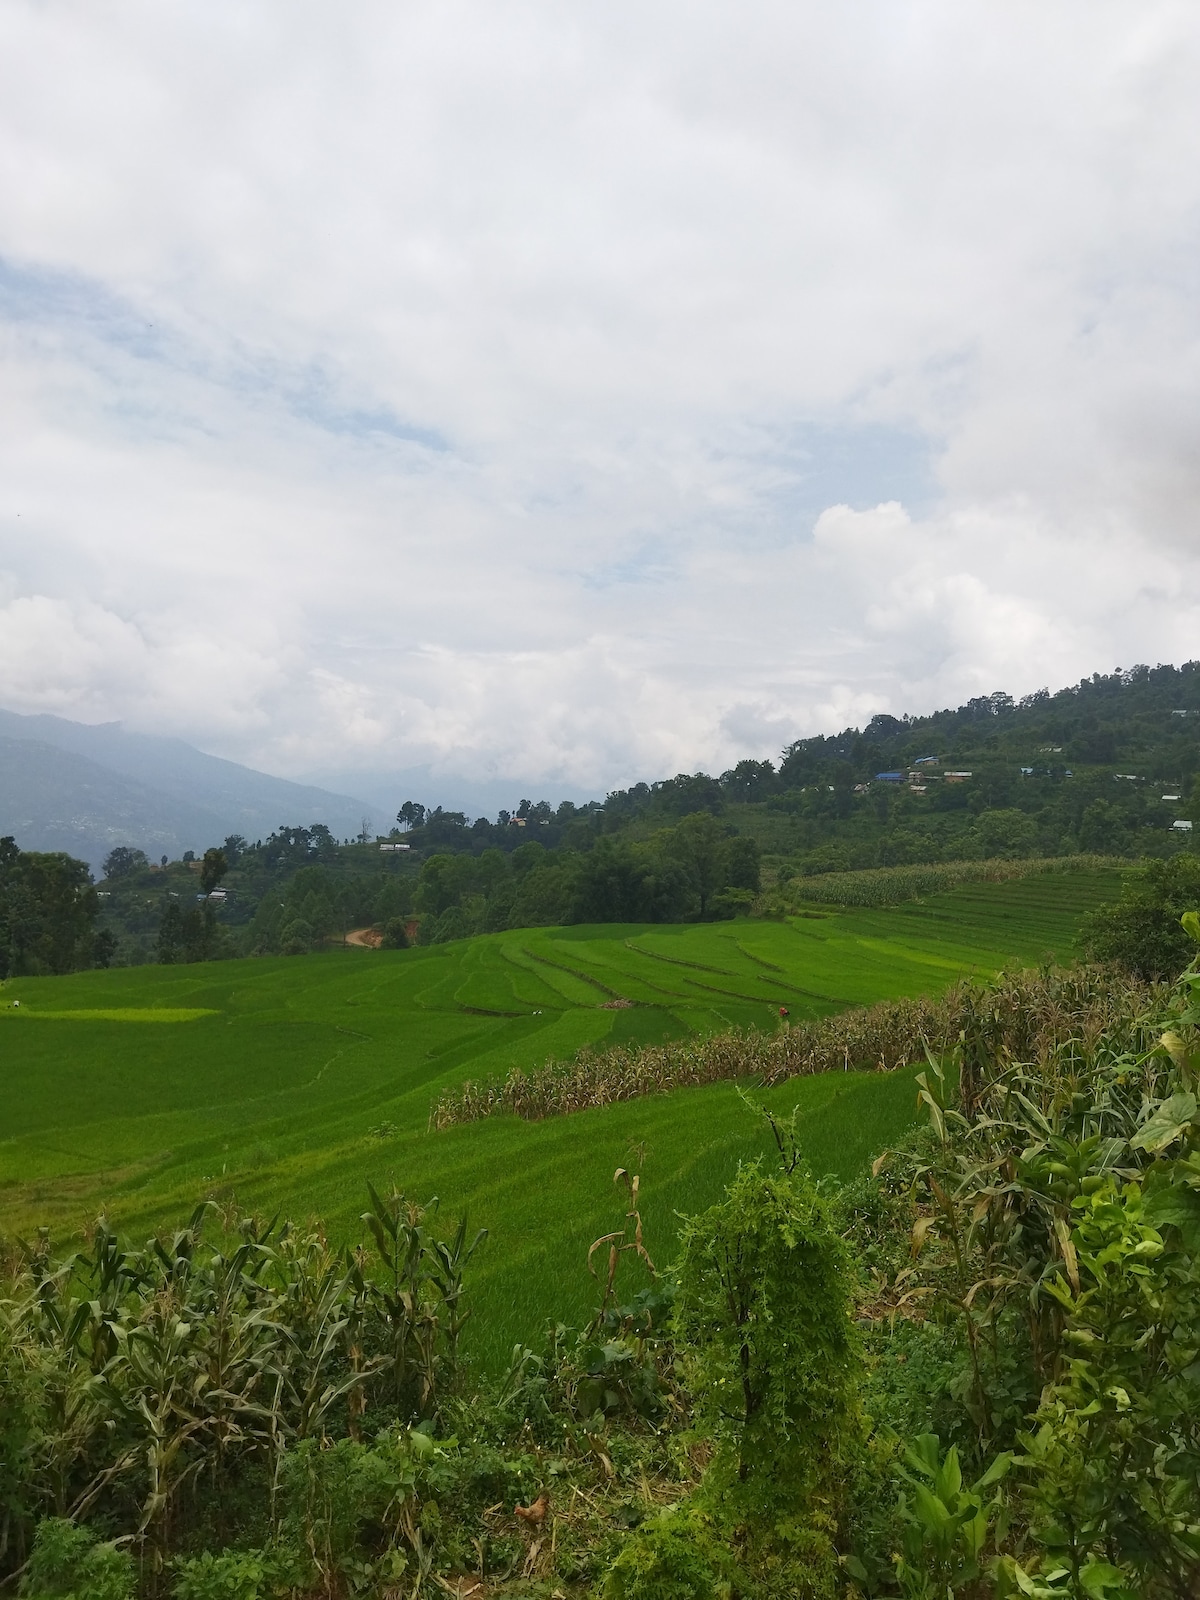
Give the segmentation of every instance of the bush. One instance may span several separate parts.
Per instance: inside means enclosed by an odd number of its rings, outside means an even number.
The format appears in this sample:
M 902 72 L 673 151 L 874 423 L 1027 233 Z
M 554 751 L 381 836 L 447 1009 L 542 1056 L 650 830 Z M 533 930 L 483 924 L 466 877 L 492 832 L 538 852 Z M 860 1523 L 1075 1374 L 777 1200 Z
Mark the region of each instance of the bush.
M 390 919 L 384 924 L 381 948 L 388 949 L 408 949 L 410 941 L 408 937 L 406 919 L 397 917 Z
M 1085 921 L 1084 936 L 1089 954 L 1096 960 L 1115 963 L 1143 979 L 1175 978 L 1186 968 L 1194 953 L 1194 946 L 1180 923 L 1180 916 L 1200 901 L 1200 857 L 1181 853 L 1168 860 L 1151 860 L 1127 880 L 1120 901 L 1100 907 Z
M 733 1564 L 725 1547 L 715 1536 L 710 1524 L 697 1512 L 674 1509 L 643 1524 L 626 1543 L 609 1572 L 602 1591 L 606 1600 L 713 1600 L 714 1596 L 731 1593 L 729 1570 Z
M 40 1523 L 35 1534 L 33 1553 L 21 1584 L 20 1593 L 34 1600 L 131 1600 L 134 1592 L 134 1565 L 129 1553 L 110 1543 L 100 1543 L 93 1532 L 66 1519 L 50 1518 Z
M 280 945 L 282 953 L 289 956 L 310 953 L 314 936 L 312 926 L 304 919 L 297 919 L 288 923 L 282 930 L 280 936 Z
M 45 1425 L 42 1360 L 28 1343 L 19 1343 L 0 1304 L 0 1570 L 12 1553 L 19 1562 L 24 1556 L 29 1529 L 35 1518 L 34 1464 Z
M 306 1575 L 303 1570 L 306 1564 L 291 1554 L 268 1550 L 251 1549 L 239 1551 L 206 1552 L 198 1556 L 179 1560 L 175 1565 L 177 1576 L 172 1592 L 174 1600 L 267 1600 L 281 1592 L 299 1586 Z
M 814 1184 L 802 1170 L 766 1175 L 757 1162 L 740 1170 L 723 1202 L 684 1225 L 674 1325 L 698 1426 L 716 1446 L 701 1493 L 705 1504 L 727 1523 L 745 1530 L 751 1559 L 768 1585 L 799 1594 L 830 1593 L 836 1573 L 832 1536 L 842 1517 L 846 1469 L 858 1434 L 859 1349 L 850 1313 L 850 1275 L 846 1252 Z

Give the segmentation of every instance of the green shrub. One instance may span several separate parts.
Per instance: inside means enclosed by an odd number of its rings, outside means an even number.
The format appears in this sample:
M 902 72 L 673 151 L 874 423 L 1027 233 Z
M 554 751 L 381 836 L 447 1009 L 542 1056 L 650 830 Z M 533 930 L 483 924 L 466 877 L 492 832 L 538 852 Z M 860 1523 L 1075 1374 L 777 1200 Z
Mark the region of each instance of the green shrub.
M 907 1439 L 931 1429 L 952 1442 L 968 1445 L 969 1420 L 954 1394 L 967 1367 L 967 1356 L 959 1329 L 935 1321 L 917 1322 L 898 1317 L 894 1322 L 877 1325 L 867 1335 L 868 1370 L 862 1398 L 874 1428 Z M 954 1439 L 955 1428 L 962 1430 L 962 1437 Z
M 175 1562 L 176 1581 L 172 1591 L 174 1600 L 268 1600 L 299 1588 L 307 1574 L 307 1562 L 289 1551 L 249 1549 L 239 1551 L 209 1552 Z
M 850 1275 L 846 1252 L 820 1196 L 803 1170 L 767 1175 L 756 1162 L 740 1170 L 724 1201 L 684 1225 L 674 1326 L 697 1425 L 716 1446 L 700 1497 L 726 1525 L 744 1530 L 747 1556 L 768 1591 L 815 1594 L 832 1593 L 836 1573 L 833 1537 L 844 1516 L 847 1467 L 858 1436 L 859 1347 L 850 1313 Z
M 287 923 L 280 932 L 280 948 L 284 955 L 294 955 L 305 954 L 311 951 L 314 935 L 311 925 L 303 919 L 297 919 Z
M 67 1519 L 51 1518 L 41 1522 L 36 1530 L 33 1553 L 21 1583 L 20 1593 L 32 1600 L 131 1600 L 134 1593 L 134 1565 L 129 1553 L 110 1543 L 99 1543 L 94 1532 Z
M 997 1486 L 1008 1472 L 1013 1460 L 1007 1453 L 997 1457 L 974 1485 L 965 1485 L 956 1448 L 952 1446 L 943 1457 L 940 1440 L 933 1434 L 921 1434 L 905 1450 L 901 1470 L 908 1486 L 899 1499 L 904 1551 L 897 1563 L 897 1575 L 906 1600 L 940 1600 L 959 1595 L 974 1594 L 984 1574 L 985 1554 L 998 1523 L 1003 1524 L 1003 1498 Z
M 1196 1092 L 1200 1077 L 1200 966 L 1192 966 L 1170 994 L 1157 993 L 1152 1009 L 1095 1033 L 1084 1029 L 1036 1064 L 983 1054 L 959 1080 L 974 1087 L 954 1106 L 938 1062 L 917 1079 L 939 1141 L 924 1180 L 925 1202 L 912 1234 L 918 1261 L 905 1289 L 935 1314 L 955 1318 L 970 1358 L 965 1382 L 954 1385 L 971 1415 L 978 1466 L 997 1445 L 1021 1445 L 1016 1510 L 1025 1544 L 996 1564 L 997 1593 L 1098 1600 L 1100 1596 L 1161 1600 L 1193 1594 L 1200 1557 L 1200 1126 Z M 1200 915 L 1188 911 L 1180 921 L 1185 932 L 1200 943 Z
M 708 1521 L 696 1510 L 673 1509 L 641 1525 L 629 1539 L 609 1571 L 603 1587 L 604 1600 L 711 1600 L 732 1593 L 731 1575 L 732 1559 Z
M 1195 955 L 1195 947 L 1181 924 L 1181 915 L 1200 902 L 1200 857 L 1181 853 L 1168 860 L 1149 860 L 1125 882 L 1120 900 L 1100 907 L 1085 920 L 1084 935 L 1089 954 L 1098 961 L 1114 962 L 1144 979 L 1176 978 Z
M 1147 1177 L 1151 1193 L 1109 1175 L 1073 1203 L 1074 1281 L 1065 1272 L 1047 1285 L 1062 1309 L 1067 1358 L 1061 1381 L 1047 1391 L 1030 1431 L 1022 1437 L 1039 1542 L 1074 1575 L 1092 1558 L 1103 1556 L 1138 1574 L 1138 1593 L 1186 1595 L 1200 1565 L 1200 1362 L 1197 1351 L 1200 1322 L 1200 1272 L 1194 1248 L 1200 1241 L 1200 1159 L 1192 1160 L 1158 1164 Z M 1194 1095 L 1174 1096 L 1182 1105 L 1182 1136 L 1197 1113 Z

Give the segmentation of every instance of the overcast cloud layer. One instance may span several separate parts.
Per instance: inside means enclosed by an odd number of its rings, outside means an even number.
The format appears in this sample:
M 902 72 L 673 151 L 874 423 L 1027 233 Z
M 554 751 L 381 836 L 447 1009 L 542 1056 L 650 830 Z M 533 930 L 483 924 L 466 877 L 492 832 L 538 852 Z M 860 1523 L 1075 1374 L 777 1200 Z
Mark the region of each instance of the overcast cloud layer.
M 593 787 L 733 761 L 882 711 L 926 710 L 1002 686 L 1017 694 L 1102 669 L 1200 655 L 1200 161 L 1200 11 L 1168 0 L 902 0 L 725 4 L 315 0 L 0 0 L 0 703 L 93 721 L 118 717 L 279 773 L 414 766 Z

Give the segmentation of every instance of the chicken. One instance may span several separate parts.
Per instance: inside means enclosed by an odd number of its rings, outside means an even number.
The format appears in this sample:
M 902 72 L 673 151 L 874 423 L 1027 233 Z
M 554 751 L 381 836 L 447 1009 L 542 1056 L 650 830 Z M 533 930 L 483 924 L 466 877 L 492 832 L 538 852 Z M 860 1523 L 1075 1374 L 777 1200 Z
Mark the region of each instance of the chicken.
M 532 1526 L 540 1526 L 546 1517 L 549 1505 L 549 1494 L 544 1490 L 528 1507 L 518 1505 L 514 1507 L 516 1516 Z

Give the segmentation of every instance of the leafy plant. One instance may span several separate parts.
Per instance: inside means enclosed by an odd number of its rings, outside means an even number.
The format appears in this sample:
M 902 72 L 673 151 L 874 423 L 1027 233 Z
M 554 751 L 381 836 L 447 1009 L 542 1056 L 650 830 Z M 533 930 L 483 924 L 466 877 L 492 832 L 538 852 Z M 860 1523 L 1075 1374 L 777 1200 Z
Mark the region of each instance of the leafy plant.
M 1014 1592 L 1084 1596 L 1131 1591 L 1145 1596 L 1187 1595 L 1200 1559 L 1200 1122 L 1197 1108 L 1200 973 L 1194 965 L 1152 1010 L 1099 1033 L 1065 1041 L 1037 1070 L 979 1050 L 956 1108 L 936 1058 L 918 1081 L 940 1145 L 922 1180 L 928 1204 L 914 1228 L 914 1251 L 926 1252 L 911 1272 L 909 1294 L 957 1318 L 966 1338 L 971 1370 L 963 1392 L 983 1440 L 1009 1432 L 1020 1445 L 1025 1504 L 1039 1558 L 997 1569 Z M 1200 939 L 1200 918 L 1189 912 L 1182 921 L 1189 936 Z
M 909 1486 L 901 1493 L 899 1509 L 905 1550 L 897 1562 L 897 1575 L 903 1594 L 911 1600 L 950 1600 L 954 1596 L 972 1593 L 985 1573 L 985 1552 L 992 1534 L 1003 1528 L 1003 1502 L 999 1492 L 989 1495 L 1006 1475 L 1013 1461 L 1010 1454 L 999 1455 L 974 1484 L 965 1486 L 957 1449 L 953 1446 L 943 1455 L 940 1440 L 933 1433 L 918 1436 L 904 1451 L 902 1470 Z
M 695 1426 L 714 1442 L 714 1454 L 702 1491 L 703 1502 L 729 1523 L 743 1526 L 769 1565 L 783 1564 L 787 1583 L 819 1593 L 833 1581 L 833 1536 L 842 1517 L 846 1460 L 858 1437 L 857 1400 L 860 1358 L 849 1307 L 849 1275 L 844 1247 L 811 1180 L 799 1166 L 770 1175 L 757 1163 L 741 1168 L 724 1201 L 684 1225 L 674 1322 L 683 1372 L 693 1402 Z
M 1144 979 L 1174 979 L 1188 965 L 1195 948 L 1181 924 L 1181 915 L 1200 901 L 1200 858 L 1190 854 L 1180 854 L 1166 860 L 1149 859 L 1125 880 L 1120 900 L 1097 909 L 1086 919 L 1084 931 L 1089 952 L 1095 960 L 1114 962 Z
M 131 1600 L 134 1593 L 134 1565 L 129 1553 L 111 1542 L 100 1542 L 91 1530 L 66 1519 L 51 1518 L 40 1523 L 35 1535 L 32 1555 L 21 1581 L 20 1593 L 34 1600 Z
M 672 1510 L 642 1524 L 625 1544 L 608 1572 L 603 1589 L 605 1600 L 717 1600 L 732 1593 L 733 1562 L 728 1548 L 710 1521 L 694 1508 Z
M 271 1548 L 263 1549 L 227 1550 L 217 1554 L 207 1551 L 197 1556 L 178 1560 L 175 1564 L 176 1579 L 172 1590 L 173 1600 L 270 1600 L 274 1596 L 300 1587 L 307 1575 L 304 1564 L 290 1551 Z

